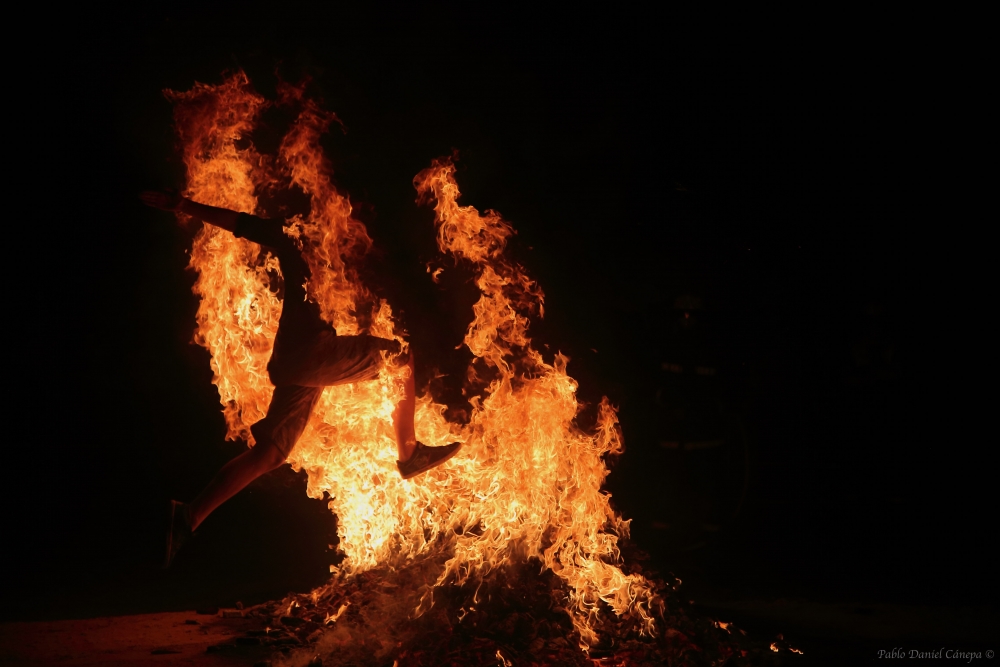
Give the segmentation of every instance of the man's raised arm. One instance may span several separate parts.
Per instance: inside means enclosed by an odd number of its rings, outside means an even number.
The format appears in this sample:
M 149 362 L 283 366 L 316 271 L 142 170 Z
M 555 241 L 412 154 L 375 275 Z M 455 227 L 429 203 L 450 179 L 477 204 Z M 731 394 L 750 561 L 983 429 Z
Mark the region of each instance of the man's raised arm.
M 226 230 L 230 232 L 234 231 L 239 213 L 228 209 L 220 208 L 198 203 L 175 194 L 155 191 L 146 191 L 140 194 L 140 199 L 148 206 L 165 210 L 179 212 Z

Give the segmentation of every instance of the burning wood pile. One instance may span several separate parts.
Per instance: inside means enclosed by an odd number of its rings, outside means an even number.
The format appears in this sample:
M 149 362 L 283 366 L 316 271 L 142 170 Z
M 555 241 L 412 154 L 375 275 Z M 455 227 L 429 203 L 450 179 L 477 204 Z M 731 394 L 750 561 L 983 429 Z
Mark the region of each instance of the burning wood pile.
M 267 628 L 254 634 L 275 648 L 271 667 L 339 666 L 406 667 L 429 666 L 615 666 L 772 664 L 773 653 L 765 644 L 753 641 L 731 625 L 699 617 L 677 599 L 672 588 L 660 583 L 656 594 L 665 602 L 657 619 L 663 630 L 655 636 L 642 636 L 630 622 L 603 606 L 592 621 L 597 642 L 585 648 L 568 612 L 569 596 L 561 579 L 535 561 L 513 563 L 475 583 L 435 588 L 433 607 L 421 615 L 413 614 L 437 573 L 444 561 L 444 556 L 421 559 L 401 568 L 379 567 L 353 575 L 338 574 L 330 583 L 308 594 L 295 595 L 246 610 L 249 615 L 261 618 Z
M 446 407 L 427 395 L 417 401 L 417 436 L 426 443 L 464 442 L 462 455 L 414 480 L 404 482 L 396 471 L 391 414 L 402 393 L 402 372 L 387 364 L 376 381 L 327 388 L 289 462 L 307 473 L 309 495 L 327 499 L 337 518 L 343 560 L 327 587 L 253 610 L 281 628 L 290 652 L 283 664 L 305 665 L 318 654 L 326 665 L 587 664 L 604 655 L 603 664 L 720 664 L 747 654 L 725 625 L 695 620 L 670 596 L 670 587 L 625 566 L 620 547 L 630 527 L 612 508 L 601 488 L 608 471 L 605 458 L 623 451 L 616 411 L 602 400 L 592 429 L 578 426 L 577 384 L 568 374 L 566 356 L 543 357 L 527 336 L 531 318 L 543 315 L 543 291 L 505 251 L 513 227 L 497 213 L 460 205 L 452 159 L 436 159 L 413 179 L 419 202 L 433 206 L 435 230 L 442 259 L 472 267 L 480 294 L 463 342 L 472 356 L 467 379 L 480 389 L 468 398 L 472 409 L 464 425 L 445 420 Z M 242 72 L 215 86 L 200 84 L 185 92 L 168 91 L 187 174 L 186 195 L 199 202 L 254 213 L 277 192 L 297 189 L 310 198 L 310 212 L 291 218 L 286 231 L 299 243 L 312 275 L 306 288 L 327 322 L 342 335 L 362 332 L 403 341 L 388 304 L 374 297 L 358 277 L 354 264 L 372 245 L 365 226 L 353 216 L 350 201 L 332 185 L 332 167 L 318 140 L 336 118 L 307 96 L 303 88 L 281 84 L 275 103 L 256 94 Z M 194 239 L 190 264 L 199 274 L 193 289 L 200 298 L 196 341 L 209 350 L 230 438 L 253 442 L 250 426 L 264 416 L 273 391 L 266 370 L 281 309 L 279 266 L 260 246 L 206 225 Z M 251 139 L 261 113 L 274 104 L 297 114 L 275 155 L 260 154 Z M 293 637 L 309 647 L 290 651 Z

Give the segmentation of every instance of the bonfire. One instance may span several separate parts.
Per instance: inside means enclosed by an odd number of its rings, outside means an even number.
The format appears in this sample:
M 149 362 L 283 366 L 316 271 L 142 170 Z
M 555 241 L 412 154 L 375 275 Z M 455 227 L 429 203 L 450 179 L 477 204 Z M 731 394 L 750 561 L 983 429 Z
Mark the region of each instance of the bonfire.
M 417 400 L 416 431 L 427 442 L 463 441 L 462 455 L 414 480 L 403 481 L 396 471 L 391 412 L 403 389 L 399 372 L 386 365 L 377 381 L 327 388 L 305 433 L 288 459 L 294 469 L 306 472 L 310 497 L 327 499 L 337 521 L 341 558 L 324 587 L 245 611 L 263 622 L 256 640 L 275 645 L 274 665 L 547 665 L 736 664 L 758 651 L 728 624 L 694 617 L 675 594 L 679 581 L 642 572 L 639 553 L 625 555 L 630 523 L 615 512 L 603 487 L 609 458 L 623 452 L 615 408 L 605 399 L 597 406 L 596 425 L 585 430 L 576 422 L 581 408 L 566 356 L 540 354 L 529 336 L 530 323 L 544 313 L 544 291 L 506 251 L 514 227 L 497 213 L 462 205 L 452 157 L 436 158 L 413 179 L 418 204 L 434 208 L 434 232 L 442 257 L 471 267 L 479 294 L 463 343 L 473 355 L 468 378 L 481 384 L 463 424 L 446 420 L 447 407 L 428 394 Z M 320 138 L 338 118 L 307 95 L 305 86 L 280 85 L 277 101 L 257 95 L 244 72 L 236 72 L 217 85 L 198 84 L 184 92 L 168 91 L 186 172 L 186 196 L 203 203 L 256 214 L 271 193 L 295 188 L 309 197 L 309 213 L 293 218 L 290 228 L 313 272 L 307 291 L 338 334 L 362 333 L 404 340 L 391 307 L 362 283 L 355 265 L 373 244 L 346 195 L 333 187 L 331 163 L 321 148 Z M 261 247 L 205 224 L 194 239 L 189 265 L 198 273 L 193 289 L 200 299 L 195 340 L 208 350 L 230 438 L 255 444 L 249 427 L 264 416 L 273 391 L 265 369 L 281 312 L 279 267 Z M 261 154 L 248 138 L 269 104 L 293 110 L 295 118 L 275 154 Z

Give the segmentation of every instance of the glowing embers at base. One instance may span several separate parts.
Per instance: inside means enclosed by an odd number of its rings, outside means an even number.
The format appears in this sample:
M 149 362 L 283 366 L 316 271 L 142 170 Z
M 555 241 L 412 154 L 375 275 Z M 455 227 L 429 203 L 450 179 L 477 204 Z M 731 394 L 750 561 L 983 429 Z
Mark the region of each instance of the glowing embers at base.
M 597 641 L 594 627 L 603 604 L 644 634 L 655 634 L 662 603 L 643 576 L 621 571 L 618 538 L 627 535 L 629 525 L 612 510 L 608 495 L 600 491 L 608 470 L 602 457 L 623 450 L 615 412 L 605 399 L 599 406 L 596 428 L 586 433 L 577 426 L 576 382 L 567 373 L 567 358 L 558 354 L 549 363 L 532 347 L 528 332 L 532 317 L 543 315 L 543 290 L 504 254 L 512 228 L 498 213 L 460 205 L 453 161 L 439 158 L 413 180 L 421 202 L 433 205 L 439 249 L 475 266 L 480 295 L 463 343 L 494 372 L 481 400 L 475 398 L 468 425 L 451 424 L 444 419 L 445 406 L 426 396 L 417 401 L 416 435 L 429 445 L 462 440 L 464 450 L 447 464 L 411 481 L 402 481 L 396 470 L 391 412 L 402 393 L 401 372 L 383 368 L 377 381 L 327 388 L 303 436 L 288 460 L 308 474 L 308 494 L 318 498 L 329 495 L 345 557 L 339 576 L 428 557 L 436 564 L 434 585 L 467 585 L 510 563 L 536 559 L 565 582 L 568 597 L 565 607 L 585 647 Z M 291 220 L 288 233 L 300 243 L 313 274 L 307 288 L 327 321 L 343 335 L 360 331 L 358 313 L 371 311 L 369 332 L 382 337 L 397 337 L 390 306 L 373 298 L 352 267 L 372 245 L 363 224 L 353 217 L 349 200 L 332 186 L 332 168 L 318 141 L 335 118 L 296 88 L 282 86 L 280 103 L 298 113 L 275 156 L 261 155 L 247 139 L 268 102 L 252 91 L 245 75 L 238 73 L 217 86 L 198 84 L 188 92 L 169 92 L 187 171 L 187 195 L 197 201 L 247 212 L 257 211 L 256 192 L 297 187 L 310 198 L 311 213 Z M 255 245 L 206 226 L 196 236 L 190 262 L 199 274 L 194 289 L 200 298 L 196 340 L 209 350 L 230 437 L 250 439 L 249 427 L 264 416 L 273 390 L 265 372 L 282 306 L 270 287 L 277 262 Z M 433 587 L 413 605 L 421 613 L 433 607 Z

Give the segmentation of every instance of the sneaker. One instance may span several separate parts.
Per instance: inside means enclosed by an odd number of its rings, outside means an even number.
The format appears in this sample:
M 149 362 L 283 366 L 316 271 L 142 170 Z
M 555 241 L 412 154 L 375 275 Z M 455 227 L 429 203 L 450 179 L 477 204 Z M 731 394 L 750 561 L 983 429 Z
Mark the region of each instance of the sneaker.
M 166 554 L 163 569 L 169 568 L 178 552 L 183 545 L 192 535 L 189 505 L 173 500 L 171 504 L 170 526 L 168 531 Z
M 428 447 L 417 441 L 413 455 L 406 461 L 397 461 L 397 466 L 403 479 L 409 479 L 440 465 L 452 458 L 463 445 L 459 441 L 441 447 Z

